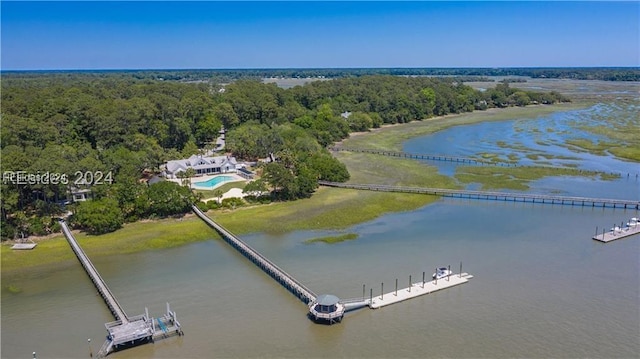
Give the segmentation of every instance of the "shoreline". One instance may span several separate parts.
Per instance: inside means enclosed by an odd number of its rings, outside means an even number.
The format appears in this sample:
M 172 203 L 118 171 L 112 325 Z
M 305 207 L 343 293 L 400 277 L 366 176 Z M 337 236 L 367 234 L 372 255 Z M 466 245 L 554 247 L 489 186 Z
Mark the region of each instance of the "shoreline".
M 415 209 L 432 202 L 432 198 L 404 194 L 340 192 L 337 196 L 329 190 L 320 188 L 311 198 L 292 202 L 278 202 L 268 205 L 244 207 L 231 211 L 207 212 L 211 217 L 238 234 L 257 232 L 273 232 L 278 233 L 299 230 L 325 230 L 340 229 L 375 218 L 388 213 Z M 198 227 L 195 215 L 188 213 L 178 219 L 172 218 L 153 220 L 148 219 L 126 224 L 122 229 L 100 236 L 89 236 L 80 231 L 74 231 L 79 241 L 90 257 L 117 255 L 170 248 L 218 237 L 203 223 Z M 589 107 L 592 103 L 580 102 L 551 105 L 534 105 L 520 108 L 515 107 L 441 116 L 407 123 L 386 125 L 368 132 L 353 133 L 347 138 L 335 144 L 336 146 L 347 142 L 368 140 L 389 148 L 400 144 L 410 138 L 422 136 L 458 125 L 510 119 L 525 114 L 534 117 L 555 112 Z M 35 249 L 28 251 L 11 251 L 8 241 L 1 243 L 2 279 L 12 277 L 20 270 L 37 270 L 73 259 L 73 254 L 62 234 L 53 234 L 44 237 L 30 238 L 39 244 Z M 346 210 L 362 209 L 362 213 L 336 224 L 330 217 L 335 217 L 335 213 Z M 429 166 L 411 162 L 407 165 L 420 172 Z M 354 178 L 362 171 L 347 165 Z M 139 232 L 147 231 L 158 232 L 159 239 Z M 379 208 L 379 201 L 390 202 L 387 207 Z M 185 232 L 194 229 L 196 233 L 186 239 L 189 234 Z M 388 178 L 389 181 L 401 182 L 402 178 Z M 394 161 L 394 165 L 403 166 L 402 161 Z M 53 256 L 45 250 L 55 248 Z M 376 139 L 381 136 L 387 136 L 383 142 Z M 193 224 L 192 228 L 185 227 L 184 223 Z M 401 137 L 395 132 L 404 132 Z M 30 256 L 35 258 L 21 260 Z M 127 243 L 125 247 L 117 246 Z M 433 173 L 425 174 L 434 177 Z M 319 209 L 315 207 L 329 207 Z

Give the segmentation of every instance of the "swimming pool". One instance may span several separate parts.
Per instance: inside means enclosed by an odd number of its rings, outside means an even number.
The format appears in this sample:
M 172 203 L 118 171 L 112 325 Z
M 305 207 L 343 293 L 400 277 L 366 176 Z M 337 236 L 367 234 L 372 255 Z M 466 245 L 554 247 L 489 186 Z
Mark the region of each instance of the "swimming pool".
M 203 187 L 211 189 L 215 187 L 219 184 L 225 182 L 234 180 L 236 178 L 229 176 L 216 176 L 206 181 L 198 182 L 194 182 L 193 184 L 194 186 Z

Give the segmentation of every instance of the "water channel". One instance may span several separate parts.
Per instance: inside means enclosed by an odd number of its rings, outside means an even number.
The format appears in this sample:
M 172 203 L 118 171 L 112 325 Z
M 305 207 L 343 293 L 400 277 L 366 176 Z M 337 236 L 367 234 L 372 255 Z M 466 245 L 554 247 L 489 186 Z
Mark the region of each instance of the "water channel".
M 342 324 L 330 326 L 316 325 L 306 318 L 306 306 L 218 238 L 202 242 L 171 249 L 95 259 L 95 265 L 129 315 L 142 314 L 146 305 L 152 314 L 161 315 L 167 300 L 176 312 L 187 335 L 115 353 L 112 358 L 242 358 L 263 357 L 307 358 L 542 357 L 572 357 L 621 358 L 636 357 L 640 350 L 640 242 L 638 236 L 605 244 L 591 240 L 596 225 L 602 227 L 640 216 L 636 210 L 613 209 L 457 199 L 444 199 L 414 211 L 388 214 L 344 231 L 359 234 L 359 239 L 335 244 L 304 244 L 305 240 L 330 233 L 306 230 L 275 237 L 260 233 L 242 236 L 253 247 L 318 293 L 330 293 L 346 298 L 361 296 L 363 284 L 379 295 L 382 282 L 386 292 L 392 289 L 396 278 L 406 286 L 410 274 L 415 282 L 438 266 L 450 264 L 456 270 L 462 261 L 464 269 L 475 276 L 469 283 L 378 310 L 365 309 L 347 314 Z M 26 273 L 10 280 L 20 282 L 21 293 L 2 292 L 2 358 L 29 358 L 34 350 L 40 358 L 87 358 L 91 349 L 95 355 L 106 334 L 103 323 L 113 319 L 77 261 Z M 467 155 L 498 149 L 491 141 L 525 138 L 519 127 L 534 125 L 521 119 L 504 122 L 458 127 L 406 143 L 405 151 Z M 640 183 L 633 178 L 605 181 L 568 177 L 534 182 L 532 192 L 553 188 L 570 195 L 639 199 Z M 639 165 L 606 156 L 594 158 L 572 153 L 579 165 L 588 169 L 637 173 Z M 455 145 L 472 137 L 477 136 L 477 147 Z M 493 132 L 511 130 L 515 136 L 490 136 Z M 559 154 L 566 148 L 546 146 L 544 151 Z M 561 121 L 560 114 L 534 121 Z

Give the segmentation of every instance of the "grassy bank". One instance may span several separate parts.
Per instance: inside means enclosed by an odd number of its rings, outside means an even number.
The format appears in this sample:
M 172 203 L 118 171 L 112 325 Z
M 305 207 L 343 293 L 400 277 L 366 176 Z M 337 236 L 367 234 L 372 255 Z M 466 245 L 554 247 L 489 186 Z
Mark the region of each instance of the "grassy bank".
M 541 105 L 500 109 L 492 109 L 457 115 L 451 115 L 412 122 L 407 124 L 386 126 L 364 134 L 355 134 L 343 142 L 344 147 L 353 147 L 400 151 L 402 143 L 412 138 L 423 136 L 454 126 L 492 121 L 501 121 L 520 118 L 535 118 L 557 112 L 574 110 L 591 106 L 591 102 L 573 102 L 553 105 Z
M 190 216 L 182 219 L 170 219 L 140 222 L 128 224 L 118 231 L 98 236 L 91 236 L 84 233 L 73 233 L 87 254 L 91 257 L 129 253 L 180 246 L 187 243 L 205 240 L 218 236 L 201 221 L 194 216 Z M 49 265 L 60 262 L 75 261 L 75 257 L 64 236 L 60 235 L 49 239 L 38 241 L 38 246 L 32 250 L 11 250 L 9 244 L 2 245 L 0 254 L 2 271 L 2 275 L 10 274 L 15 270 L 24 268 Z
M 414 210 L 439 199 L 433 196 L 397 193 L 388 193 L 332 188 L 319 188 L 311 198 L 290 202 L 239 208 L 235 210 L 211 211 L 209 215 L 233 232 L 240 235 L 252 232 L 282 233 L 302 229 L 341 229 L 374 219 L 385 213 Z M 77 239 L 90 257 L 128 253 L 172 247 L 216 237 L 214 232 L 199 220 L 192 216 L 181 220 L 172 219 L 126 224 L 123 229 L 102 236 L 88 236 L 79 232 Z M 365 134 L 357 134 L 344 141 L 344 146 L 398 150 L 403 142 L 414 137 L 426 135 L 456 125 L 521 118 L 533 118 L 555 112 L 585 107 L 586 104 L 573 103 L 548 106 L 536 106 L 484 111 L 414 122 L 409 124 L 385 127 Z M 345 164 L 351 174 L 351 182 L 412 186 L 425 186 L 445 188 L 456 188 L 455 180 L 439 174 L 436 168 L 418 161 L 359 153 L 339 152 L 336 157 Z M 6 244 L 1 247 L 2 277 L 20 269 L 63 262 L 73 263 L 74 257 L 65 239 L 61 236 L 43 241 L 32 251 L 12 251 Z

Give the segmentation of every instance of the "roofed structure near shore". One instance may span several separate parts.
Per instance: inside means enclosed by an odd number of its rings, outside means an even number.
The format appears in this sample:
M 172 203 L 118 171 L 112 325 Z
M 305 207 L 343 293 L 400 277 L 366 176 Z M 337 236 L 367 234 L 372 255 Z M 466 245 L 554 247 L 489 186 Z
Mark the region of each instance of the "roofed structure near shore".
M 203 175 L 224 173 L 237 172 L 237 163 L 235 158 L 230 156 L 223 156 L 207 157 L 200 155 L 194 155 L 186 159 L 168 161 L 166 165 L 166 176 L 169 178 L 176 178 L 180 172 L 184 172 L 190 168 L 194 169 L 196 175 Z

